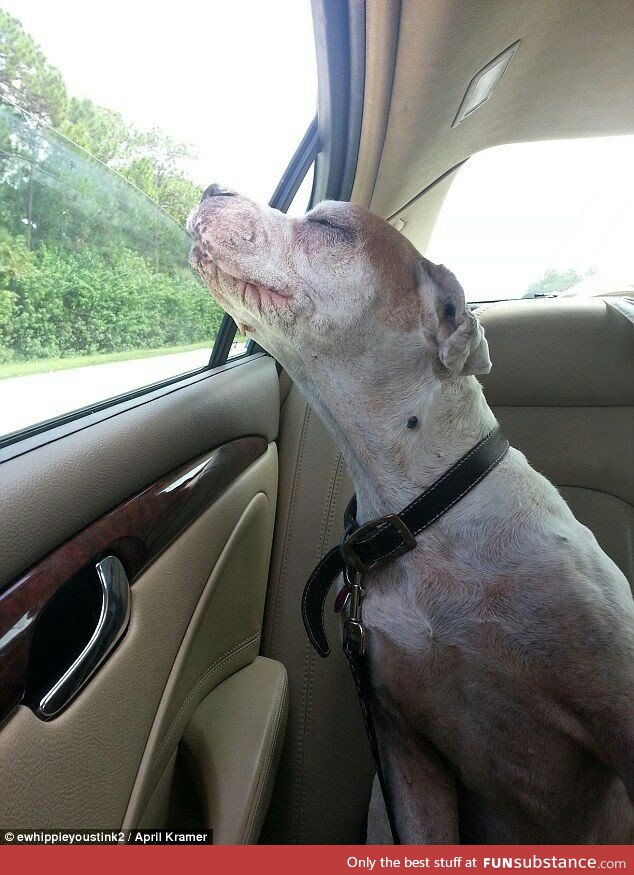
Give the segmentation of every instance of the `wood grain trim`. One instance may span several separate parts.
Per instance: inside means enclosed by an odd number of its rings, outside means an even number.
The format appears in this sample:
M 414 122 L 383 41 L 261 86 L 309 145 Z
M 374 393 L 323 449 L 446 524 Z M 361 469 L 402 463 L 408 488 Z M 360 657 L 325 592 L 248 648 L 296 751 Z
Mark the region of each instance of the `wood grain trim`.
M 66 582 L 88 565 L 94 564 L 107 554 L 116 555 L 123 563 L 131 583 L 149 566 L 172 541 L 213 503 L 231 483 L 267 450 L 265 438 L 253 436 L 238 439 L 223 445 L 175 470 L 92 523 L 39 562 L 0 594 L 0 721 L 22 700 L 26 681 L 30 644 L 35 623 L 47 603 Z

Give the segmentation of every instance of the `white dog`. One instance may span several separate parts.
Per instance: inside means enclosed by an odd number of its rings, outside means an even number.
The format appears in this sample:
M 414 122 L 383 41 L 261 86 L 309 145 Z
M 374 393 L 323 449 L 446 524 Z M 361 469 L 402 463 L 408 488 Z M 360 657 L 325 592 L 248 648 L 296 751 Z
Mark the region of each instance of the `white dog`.
M 363 608 L 377 732 L 401 841 L 412 843 L 626 843 L 634 834 L 634 607 L 625 578 L 547 480 L 533 470 L 519 451 L 512 449 L 491 473 L 419 538 L 415 549 L 367 576 Z M 324 202 L 302 218 L 292 218 L 212 185 L 188 223 L 195 240 L 190 259 L 218 301 L 250 335 L 281 362 L 323 418 L 344 456 L 358 496 L 358 522 L 400 511 L 488 433 L 497 424 L 474 375 L 490 370 L 487 344 L 477 319 L 468 311 L 460 284 L 447 268 L 429 263 L 390 225 L 355 204 Z M 411 416 L 419 418 L 417 428 L 406 427 Z

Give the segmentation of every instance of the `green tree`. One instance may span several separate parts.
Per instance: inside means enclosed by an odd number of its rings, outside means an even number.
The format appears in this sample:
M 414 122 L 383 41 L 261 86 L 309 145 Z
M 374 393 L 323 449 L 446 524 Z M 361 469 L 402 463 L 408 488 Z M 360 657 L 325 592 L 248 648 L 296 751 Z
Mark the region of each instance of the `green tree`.
M 68 102 L 65 116 L 59 127 L 60 132 L 104 163 L 113 166 L 118 162 L 129 158 L 130 148 L 130 134 L 129 129 L 120 113 L 96 105 L 88 99 L 80 100 L 72 97 Z
M 62 78 L 17 21 L 0 11 L 0 362 L 154 348 L 212 340 L 224 314 L 186 263 L 189 243 L 183 227 L 184 218 L 200 197 L 200 190 L 181 170 L 191 155 L 191 148 L 168 137 L 158 128 L 143 132 L 127 124 L 120 114 L 86 100 L 67 99 Z
M 49 63 L 41 50 L 32 37 L 25 33 L 19 21 L 0 9 L 0 96 L 21 107 L 46 122 L 56 127 L 62 124 L 65 117 L 67 98 L 66 90 L 60 72 Z
M 193 157 L 191 145 L 175 141 L 155 127 L 149 132 L 135 132 L 130 139 L 128 156 L 123 156 L 116 165 L 122 174 L 152 198 L 178 221 L 183 223 L 191 209 L 200 199 L 201 189 L 184 175 L 180 169 L 183 162 Z
M 184 163 L 193 157 L 190 145 L 175 141 L 158 128 L 142 131 L 126 122 L 120 113 L 97 105 L 88 99 L 69 98 L 60 72 L 50 64 L 31 36 L 25 33 L 20 22 L 0 9 L 0 97 L 19 107 L 58 130 L 65 136 L 126 177 L 180 222 L 184 222 L 188 213 L 199 199 L 201 188 L 189 180 L 181 169 Z M 31 229 L 30 210 L 27 204 L 26 211 Z
M 19 278 L 25 270 L 32 256 L 28 251 L 23 239 L 14 239 L 6 231 L 0 230 L 0 361 L 9 358 L 8 349 L 11 342 L 16 310 L 17 294 L 12 290 Z

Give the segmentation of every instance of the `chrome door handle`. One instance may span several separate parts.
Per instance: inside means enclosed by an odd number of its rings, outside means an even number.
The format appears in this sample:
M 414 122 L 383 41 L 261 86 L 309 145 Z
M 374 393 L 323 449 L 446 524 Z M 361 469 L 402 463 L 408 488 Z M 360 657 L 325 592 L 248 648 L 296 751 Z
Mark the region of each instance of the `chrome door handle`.
M 128 625 L 130 612 L 130 586 L 125 570 L 120 560 L 113 556 L 108 556 L 95 566 L 102 592 L 102 603 L 98 623 L 89 641 L 71 665 L 54 685 L 41 699 L 36 709 L 37 716 L 44 720 L 49 720 L 60 714 L 70 703 L 97 670 L 125 633 Z

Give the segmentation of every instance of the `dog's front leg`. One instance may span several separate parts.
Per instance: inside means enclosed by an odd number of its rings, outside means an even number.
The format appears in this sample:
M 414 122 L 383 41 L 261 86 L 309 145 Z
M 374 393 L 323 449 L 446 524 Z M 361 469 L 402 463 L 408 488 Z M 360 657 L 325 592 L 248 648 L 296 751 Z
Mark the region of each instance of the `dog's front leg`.
M 432 745 L 412 731 L 403 720 L 396 721 L 386 716 L 379 716 L 375 723 L 384 771 L 400 841 L 404 844 L 459 844 L 458 808 L 455 780 Z

